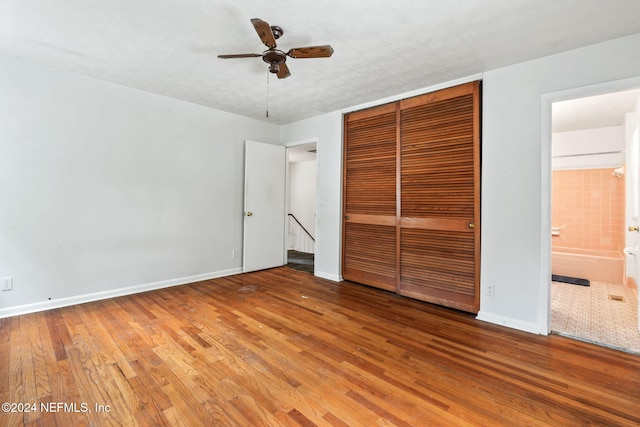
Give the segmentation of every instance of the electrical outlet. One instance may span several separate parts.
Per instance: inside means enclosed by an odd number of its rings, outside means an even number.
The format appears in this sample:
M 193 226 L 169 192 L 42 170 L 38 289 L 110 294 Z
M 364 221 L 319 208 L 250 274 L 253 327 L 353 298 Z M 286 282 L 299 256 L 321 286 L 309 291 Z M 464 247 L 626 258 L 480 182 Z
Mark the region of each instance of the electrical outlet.
M 232 252 L 232 256 L 233 258 L 237 258 L 238 256 L 238 249 L 233 249 Z
M 12 277 L 5 277 L 0 279 L 0 291 L 5 291 L 12 290 L 12 285 L 13 287 L 12 281 Z
M 495 296 L 495 285 L 493 284 L 488 284 L 486 288 L 486 295 L 489 296 Z

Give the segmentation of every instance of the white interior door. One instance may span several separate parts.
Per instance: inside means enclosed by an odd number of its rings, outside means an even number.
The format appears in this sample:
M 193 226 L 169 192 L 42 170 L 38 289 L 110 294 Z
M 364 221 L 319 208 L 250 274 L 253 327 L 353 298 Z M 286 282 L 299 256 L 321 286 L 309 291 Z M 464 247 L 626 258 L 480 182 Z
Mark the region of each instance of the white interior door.
M 243 263 L 243 271 L 247 272 L 280 266 L 284 265 L 285 228 L 285 191 L 286 151 L 285 147 L 246 140 L 245 150 L 244 226 Z

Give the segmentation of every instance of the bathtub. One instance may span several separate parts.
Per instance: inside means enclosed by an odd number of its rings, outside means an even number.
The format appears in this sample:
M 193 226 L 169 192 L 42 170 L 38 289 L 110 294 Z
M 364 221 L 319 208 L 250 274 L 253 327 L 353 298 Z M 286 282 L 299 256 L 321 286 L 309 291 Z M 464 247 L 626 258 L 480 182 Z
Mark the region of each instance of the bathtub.
M 595 253 L 594 251 L 565 248 L 557 248 L 552 251 L 552 274 L 587 279 L 591 281 L 602 281 L 620 284 L 626 283 L 625 262 L 625 255 L 612 252 L 601 252 Z

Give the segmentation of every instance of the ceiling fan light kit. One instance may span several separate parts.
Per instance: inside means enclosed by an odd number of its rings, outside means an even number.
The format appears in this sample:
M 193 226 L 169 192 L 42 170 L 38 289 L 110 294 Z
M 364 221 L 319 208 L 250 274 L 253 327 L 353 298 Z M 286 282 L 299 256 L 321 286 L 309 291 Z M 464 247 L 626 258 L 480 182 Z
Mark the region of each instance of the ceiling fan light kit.
M 268 49 L 261 54 L 240 54 L 218 55 L 218 58 L 229 59 L 255 57 L 261 57 L 265 63 L 269 64 L 269 71 L 277 75 L 279 79 L 289 77 L 291 74 L 286 63 L 287 57 L 296 58 L 324 58 L 329 57 L 334 53 L 333 48 L 329 45 L 314 46 L 293 48 L 287 52 L 277 49 L 277 45 L 276 41 L 285 33 L 280 26 L 271 26 L 266 22 L 258 18 L 253 18 L 251 21 L 261 40 Z

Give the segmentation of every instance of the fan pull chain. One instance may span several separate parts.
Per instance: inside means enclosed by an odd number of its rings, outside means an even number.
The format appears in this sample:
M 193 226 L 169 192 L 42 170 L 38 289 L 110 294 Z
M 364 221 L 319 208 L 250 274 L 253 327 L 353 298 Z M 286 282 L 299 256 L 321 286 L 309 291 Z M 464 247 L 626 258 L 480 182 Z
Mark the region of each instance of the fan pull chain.
M 267 72 L 267 85 L 266 90 L 267 94 L 266 99 L 266 118 L 270 117 L 269 116 L 269 75 L 270 73 L 268 69 Z

